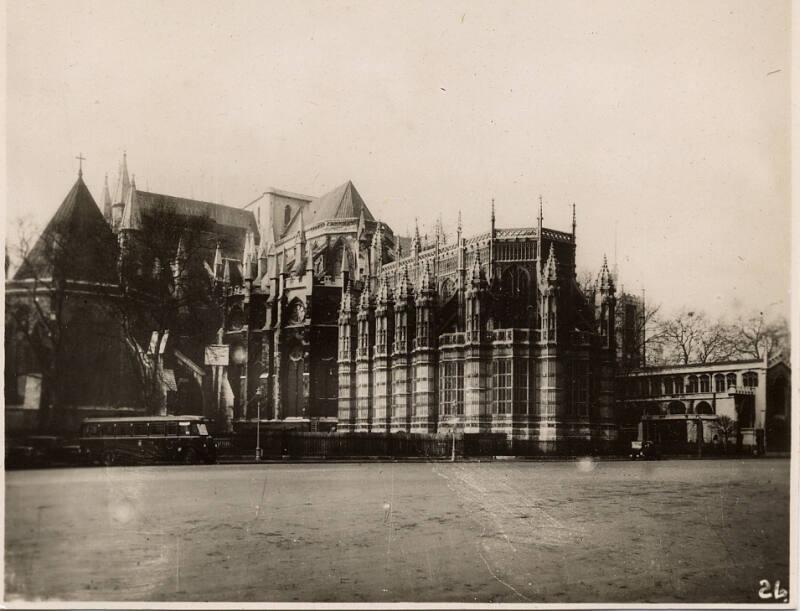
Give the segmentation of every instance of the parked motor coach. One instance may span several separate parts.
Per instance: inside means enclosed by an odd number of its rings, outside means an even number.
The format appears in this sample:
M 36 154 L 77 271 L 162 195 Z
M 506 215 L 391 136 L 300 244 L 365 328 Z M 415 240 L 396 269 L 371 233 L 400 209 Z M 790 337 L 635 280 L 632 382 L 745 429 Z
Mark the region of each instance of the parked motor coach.
M 197 416 L 152 416 L 154 417 L 88 418 L 82 422 L 80 442 L 81 454 L 87 462 L 109 466 L 123 464 L 180 463 L 187 464 L 203 463 L 210 464 L 216 462 L 216 447 L 213 437 L 209 435 L 205 418 Z

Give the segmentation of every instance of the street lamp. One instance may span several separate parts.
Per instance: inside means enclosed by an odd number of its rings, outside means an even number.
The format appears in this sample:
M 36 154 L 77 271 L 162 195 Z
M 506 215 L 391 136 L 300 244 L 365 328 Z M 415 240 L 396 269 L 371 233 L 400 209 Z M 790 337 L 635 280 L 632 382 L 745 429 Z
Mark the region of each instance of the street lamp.
M 256 389 L 255 397 L 257 401 L 257 434 L 256 441 L 255 458 L 256 462 L 259 462 L 261 457 L 260 438 L 260 405 L 261 389 L 260 387 Z

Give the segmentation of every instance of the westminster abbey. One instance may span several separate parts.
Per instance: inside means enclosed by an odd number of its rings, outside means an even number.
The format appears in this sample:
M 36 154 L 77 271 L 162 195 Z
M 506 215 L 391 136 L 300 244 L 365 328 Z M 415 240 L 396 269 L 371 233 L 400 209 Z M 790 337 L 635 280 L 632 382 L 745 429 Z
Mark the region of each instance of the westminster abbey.
M 576 228 L 574 207 L 571 233 L 545 228 L 541 201 L 531 204 L 532 227 L 496 228 L 493 202 L 485 233 L 463 236 L 460 217 L 455 235 L 446 236 L 440 221 L 433 235 L 400 236 L 373 214 L 351 181 L 319 197 L 270 189 L 246 206 L 230 207 L 139 190 L 129 176 L 124 158 L 114 194 L 106 187 L 100 210 L 80 177 L 50 224 L 63 230 L 91 222 L 105 238 L 84 259 L 109 263 L 106 275 L 75 275 L 75 304 L 90 294 L 99 303 L 123 294 L 114 288 L 114 260 L 120 269 L 135 259 L 137 278 L 149 281 L 181 266 L 170 291 L 187 290 L 186 274 L 200 275 L 214 295 L 200 317 L 178 330 L 141 328 L 110 356 L 88 362 L 83 369 L 98 384 L 75 384 L 82 394 L 69 399 L 75 409 L 154 409 L 160 413 L 199 413 L 212 419 L 221 432 L 258 418 L 264 427 L 347 433 L 426 434 L 496 433 L 556 450 L 561 440 L 588 442 L 599 448 L 617 440 L 614 382 L 616 357 L 615 282 L 604 261 L 593 287 L 579 286 L 576 277 Z M 22 319 L 6 323 L 8 336 L 21 338 L 7 347 L 6 403 L 24 416 L 45 402 L 46 374 L 26 353 Z M 172 260 L 151 261 L 140 247 L 149 212 L 158 209 L 188 220 L 202 218 L 205 246 L 188 255 L 184 237 L 176 234 Z M 136 393 L 115 396 L 129 385 L 122 351 L 135 350 L 161 386 L 156 408 L 136 407 Z M 30 299 L 31 265 L 26 264 L 8 284 L 7 307 Z M 109 316 L 107 338 L 115 335 L 114 308 L 103 308 L 95 316 Z M 200 258 L 190 265 L 184 263 L 189 256 Z

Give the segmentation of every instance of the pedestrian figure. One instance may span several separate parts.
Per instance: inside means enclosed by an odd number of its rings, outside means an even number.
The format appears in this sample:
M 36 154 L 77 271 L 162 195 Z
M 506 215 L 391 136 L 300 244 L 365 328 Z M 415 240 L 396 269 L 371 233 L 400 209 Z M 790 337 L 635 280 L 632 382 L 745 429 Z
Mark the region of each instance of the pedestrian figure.
M 389 521 L 391 513 L 391 505 L 389 502 L 385 502 L 383 506 L 384 510 L 384 523 L 386 523 Z

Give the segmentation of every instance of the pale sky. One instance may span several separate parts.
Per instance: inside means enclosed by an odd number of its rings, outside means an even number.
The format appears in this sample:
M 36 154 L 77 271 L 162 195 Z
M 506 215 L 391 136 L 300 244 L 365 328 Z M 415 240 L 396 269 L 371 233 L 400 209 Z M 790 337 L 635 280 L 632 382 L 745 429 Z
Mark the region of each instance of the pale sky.
M 351 178 L 373 213 L 401 233 L 414 226 L 414 216 L 430 227 L 439 213 L 452 232 L 460 208 L 467 233 L 488 230 L 490 198 L 496 199 L 498 227 L 535 226 L 539 193 L 545 200 L 545 226 L 568 230 L 572 201 L 578 209 L 578 267 L 598 270 L 605 252 L 612 263 L 616 246 L 621 283 L 672 310 L 685 306 L 731 315 L 742 309 L 788 310 L 790 234 L 789 164 L 790 130 L 790 3 L 774 1 L 396 2 L 103 2 L 9 2 L 7 18 L 7 218 L 30 215 L 43 226 L 75 181 L 78 153 L 85 155 L 84 177 L 99 204 L 106 171 L 112 184 L 124 149 L 139 188 L 242 206 L 271 186 L 317 196 Z

